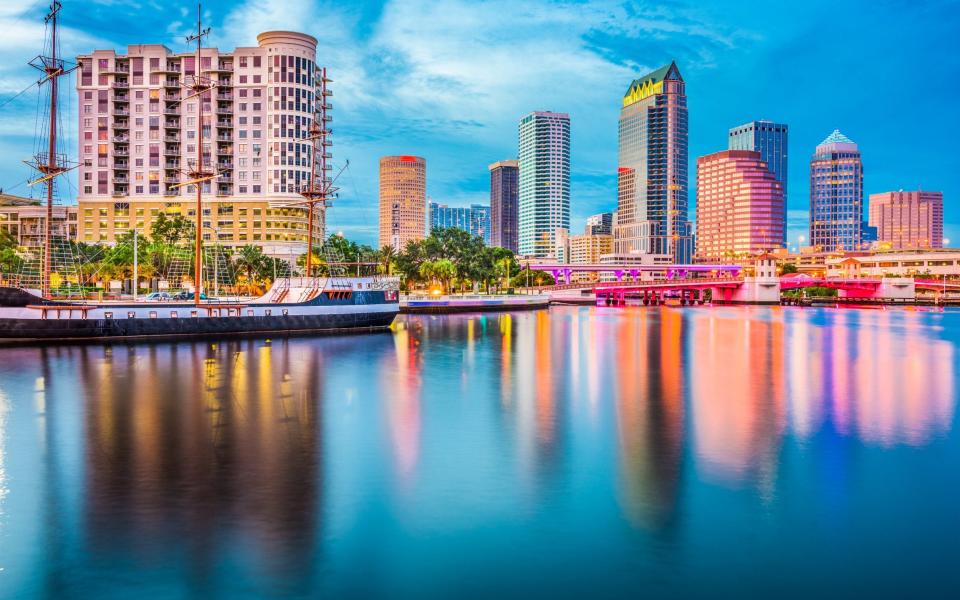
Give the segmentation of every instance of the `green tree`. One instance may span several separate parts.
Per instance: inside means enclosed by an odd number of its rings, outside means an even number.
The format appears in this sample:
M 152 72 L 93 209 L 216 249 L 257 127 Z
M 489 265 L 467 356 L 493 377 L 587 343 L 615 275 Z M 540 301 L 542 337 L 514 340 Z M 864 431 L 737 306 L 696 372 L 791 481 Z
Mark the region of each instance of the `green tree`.
M 252 288 L 255 283 L 269 278 L 272 274 L 272 264 L 264 254 L 261 247 L 256 245 L 246 245 L 239 249 L 235 257 L 234 262 L 236 269 L 243 272 L 245 276 L 245 280 L 248 294 L 252 293 Z
M 0 230 L 0 274 L 11 274 L 20 273 L 23 264 L 23 260 L 18 251 L 17 242 L 16 238 L 6 230 Z
M 554 285 L 555 281 L 553 276 L 545 271 L 537 270 L 524 269 L 513 278 L 512 283 L 514 287 L 527 287 L 528 275 L 529 273 L 529 281 L 530 286 L 545 286 Z
M 173 246 L 179 243 L 192 240 L 194 235 L 194 224 L 179 214 L 169 218 L 164 212 L 160 212 L 151 224 L 149 237 L 152 241 L 169 246 Z
M 796 265 L 792 263 L 787 263 L 782 266 L 781 270 L 781 274 L 790 274 L 797 273 L 798 269 Z

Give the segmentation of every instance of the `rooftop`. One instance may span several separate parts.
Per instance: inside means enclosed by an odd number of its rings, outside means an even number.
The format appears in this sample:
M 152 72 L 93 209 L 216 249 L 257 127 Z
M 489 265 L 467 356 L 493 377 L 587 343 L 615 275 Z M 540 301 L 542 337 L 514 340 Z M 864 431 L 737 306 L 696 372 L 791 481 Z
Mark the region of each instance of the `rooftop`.
M 843 134 L 841 133 L 839 129 L 835 129 L 829 136 L 822 141 L 820 145 L 835 144 L 835 143 L 856 144 L 853 141 Z

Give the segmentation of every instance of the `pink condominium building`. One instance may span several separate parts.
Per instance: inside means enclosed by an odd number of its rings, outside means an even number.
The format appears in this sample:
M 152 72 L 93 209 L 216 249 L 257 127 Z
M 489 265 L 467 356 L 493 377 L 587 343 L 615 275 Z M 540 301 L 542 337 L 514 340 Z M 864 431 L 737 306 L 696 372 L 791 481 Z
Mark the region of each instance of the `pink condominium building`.
M 130 228 L 145 232 L 160 212 L 196 220 L 193 185 L 180 185 L 196 158 L 197 144 L 202 144 L 203 161 L 220 176 L 204 185 L 203 236 L 208 239 L 219 239 L 225 246 L 261 245 L 267 253 L 279 256 L 306 251 L 307 211 L 303 206 L 290 206 L 303 198 L 298 194 L 309 182 L 313 157 L 309 132 L 317 102 L 328 102 L 320 92 L 322 72 L 316 65 L 316 38 L 302 33 L 275 31 L 257 35 L 258 47 L 239 47 L 231 52 L 203 47 L 198 66 L 193 52 L 174 52 L 160 44 L 128 45 L 126 55 L 103 49 L 78 57 L 79 141 L 79 241 L 110 243 Z M 201 98 L 188 98 L 181 82 L 198 74 L 216 85 Z M 314 240 L 321 243 L 324 237 L 324 210 L 317 210 Z M 203 101 L 202 123 L 198 123 L 199 101 Z M 199 124 L 202 138 L 197 140 Z
M 869 198 L 869 226 L 877 228 L 877 242 L 880 247 L 886 249 L 910 249 L 943 248 L 943 192 L 913 191 L 898 191 L 873 194 Z
M 700 157 L 697 162 L 697 216 L 696 255 L 698 259 L 707 260 L 729 259 L 764 252 L 782 246 L 785 215 L 783 187 L 762 159 L 760 152 L 743 150 L 728 150 Z

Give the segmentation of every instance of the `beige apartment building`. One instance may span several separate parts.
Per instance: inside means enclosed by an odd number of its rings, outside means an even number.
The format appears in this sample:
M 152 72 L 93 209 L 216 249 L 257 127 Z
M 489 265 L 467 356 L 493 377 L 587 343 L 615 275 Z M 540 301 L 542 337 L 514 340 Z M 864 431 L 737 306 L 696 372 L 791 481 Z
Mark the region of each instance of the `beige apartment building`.
M 40 248 L 43 244 L 46 219 L 46 210 L 45 201 L 0 193 L 0 230 L 11 235 L 19 246 L 30 248 Z M 77 235 L 78 215 L 77 206 L 54 206 L 53 211 L 52 236 L 75 240 Z
M 426 236 L 427 213 L 426 188 L 425 182 L 426 172 L 425 159 L 415 156 L 403 155 L 401 156 L 387 156 L 380 159 L 379 183 L 380 187 L 379 196 L 380 207 L 379 218 L 379 248 L 388 245 L 399 251 L 403 249 L 408 242 L 422 239 Z
M 329 91 L 322 93 L 316 61 L 316 39 L 303 33 L 276 31 L 257 35 L 258 47 L 241 47 L 229 52 L 204 47 L 197 66 L 194 53 L 174 52 L 160 44 L 129 45 L 125 54 L 103 49 L 78 57 L 79 151 L 78 240 L 90 243 L 111 243 L 130 228 L 146 232 L 160 212 L 196 220 L 195 187 L 182 184 L 196 161 L 199 144 L 206 169 L 219 173 L 214 181 L 204 183 L 203 237 L 227 246 L 260 245 L 268 255 L 281 256 L 304 253 L 307 246 L 307 212 L 299 192 L 309 185 L 313 158 L 309 133 L 318 101 L 330 108 Z M 182 83 L 198 76 L 209 79 L 216 86 L 198 98 L 190 98 Z M 321 243 L 325 236 L 324 209 L 315 215 L 314 243 Z
M 612 234 L 587 234 L 570 236 L 568 241 L 569 249 L 569 264 L 599 264 L 602 256 L 612 254 L 614 249 L 614 240 Z M 591 281 L 598 281 L 598 273 L 574 273 L 571 278 L 576 282 Z

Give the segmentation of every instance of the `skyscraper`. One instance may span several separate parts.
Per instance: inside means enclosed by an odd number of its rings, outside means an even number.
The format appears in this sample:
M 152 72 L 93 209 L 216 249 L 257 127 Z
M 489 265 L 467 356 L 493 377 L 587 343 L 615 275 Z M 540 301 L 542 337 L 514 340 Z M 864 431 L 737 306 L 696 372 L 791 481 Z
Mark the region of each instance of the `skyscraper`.
M 489 165 L 491 181 L 490 210 L 491 223 L 490 238 L 491 245 L 508 249 L 516 253 L 518 249 L 519 191 L 519 173 L 518 160 L 502 160 Z
M 427 217 L 426 188 L 425 184 L 426 168 L 425 160 L 420 157 L 404 155 L 381 157 L 380 162 L 380 196 L 379 241 L 380 247 L 388 245 L 399 251 L 410 241 L 424 239 L 426 231 Z
M 782 184 L 784 203 L 784 216 L 783 221 L 782 244 L 786 245 L 786 221 L 788 166 L 788 125 L 761 120 L 747 123 L 729 130 L 729 149 L 757 151 L 777 179 Z
M 684 81 L 674 62 L 632 82 L 623 98 L 619 126 L 618 191 L 618 217 L 614 233 L 616 254 L 668 254 L 677 262 L 689 262 L 693 251 L 692 226 L 688 219 L 688 117 Z
M 612 235 L 613 221 L 613 212 L 606 212 L 592 215 L 587 218 L 584 233 L 590 235 Z
M 745 150 L 728 150 L 701 157 L 697 160 L 697 198 L 696 215 L 697 221 L 696 254 L 698 258 L 713 260 L 740 258 L 768 251 L 783 245 L 782 233 L 784 226 L 784 199 L 782 186 L 758 152 Z
M 896 191 L 869 195 L 869 226 L 877 228 L 877 242 L 883 247 L 893 249 L 924 248 L 943 248 L 943 192 L 915 191 Z
M 857 144 L 835 129 L 816 149 L 810 164 L 810 244 L 826 251 L 849 251 L 861 249 L 863 221 L 863 166 Z
M 556 228 L 569 231 L 570 193 L 570 120 L 568 114 L 548 112 L 533 112 L 521 119 L 519 125 L 519 254 L 541 257 L 549 255 L 554 252 L 554 236 Z
M 473 204 L 469 207 L 452 207 L 434 202 L 429 202 L 429 219 L 430 229 L 441 228 L 458 228 L 468 232 L 473 235 L 483 238 L 485 243 L 490 244 L 490 208 L 484 205 Z

